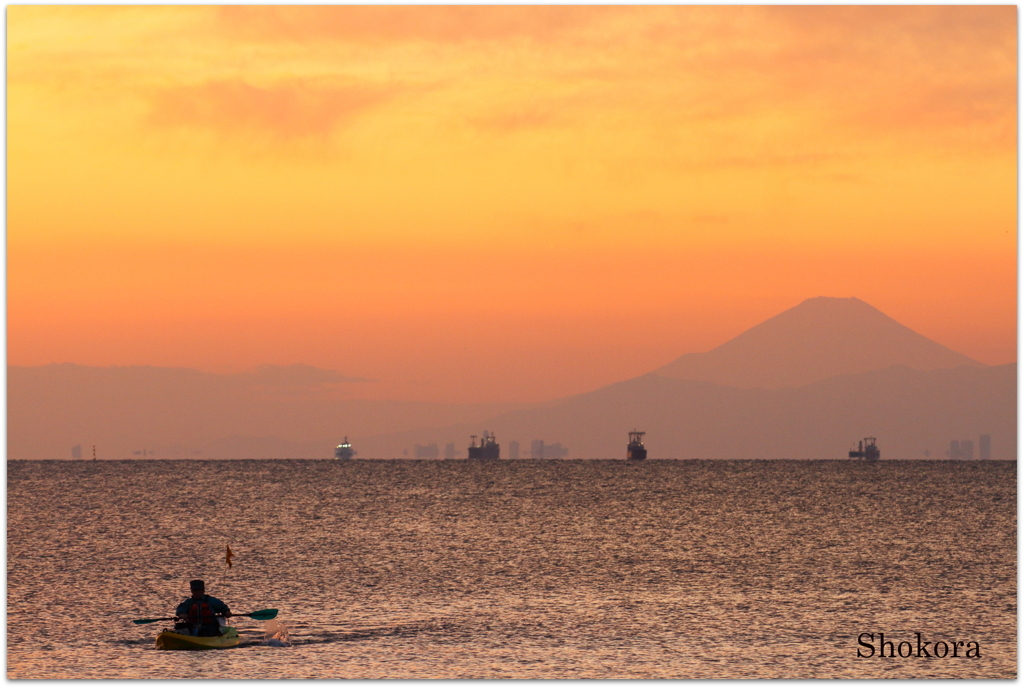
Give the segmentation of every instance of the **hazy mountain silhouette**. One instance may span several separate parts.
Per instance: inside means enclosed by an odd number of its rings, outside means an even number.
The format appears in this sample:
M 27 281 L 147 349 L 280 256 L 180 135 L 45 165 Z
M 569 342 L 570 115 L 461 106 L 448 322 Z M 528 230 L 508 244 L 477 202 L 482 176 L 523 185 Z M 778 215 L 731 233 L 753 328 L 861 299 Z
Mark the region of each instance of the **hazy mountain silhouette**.
M 573 458 L 624 458 L 627 432 L 635 427 L 646 431 L 651 457 L 698 458 L 844 458 L 851 444 L 866 436 L 878 436 L 884 458 L 943 458 L 951 439 L 976 439 L 981 433 L 993 436 L 992 458 L 1016 459 L 1016 364 L 989 367 L 919 335 L 857 298 L 812 298 L 756 326 L 707 353 L 688 354 L 644 376 L 538 406 L 513 411 L 479 423 L 370 438 L 364 443 L 371 455 L 384 455 L 415 443 L 455 441 L 463 457 L 468 436 L 486 429 L 497 433 L 499 442 L 541 440 L 566 444 Z
M 773 389 L 800 386 L 840 375 L 856 374 L 901 365 L 920 370 L 934 370 L 982 364 L 937 343 L 909 329 L 858 298 L 817 297 L 810 299 L 761 323 L 707 353 L 688 353 L 652 372 L 668 378 L 705 381 L 736 387 Z
M 561 400 L 556 403 L 512 411 L 485 421 L 370 438 L 360 444 L 364 456 L 394 456 L 414 443 L 455 442 L 461 457 L 465 457 L 469 436 L 485 429 L 495 432 L 505 457 L 510 439 L 524 444 L 535 438 L 564 444 L 574 458 L 625 458 L 627 432 L 635 427 L 648 432 L 645 439 L 651 458 L 845 458 L 848 450 L 865 436 L 877 436 L 883 459 L 942 459 L 951 439 L 973 439 L 977 447 L 979 434 L 992 435 L 992 459 L 1016 459 L 1016 363 L 1002 366 L 966 366 L 948 370 L 918 371 L 903 365 L 856 375 L 839 376 L 798 388 L 743 389 L 702 381 L 678 380 L 650 374 Z
M 572 458 L 623 458 L 628 430 L 645 429 L 651 458 L 841 458 L 862 436 L 876 436 L 884 458 L 941 458 L 950 441 L 992 435 L 992 458 L 1016 459 L 1016 364 L 988 367 L 909 330 L 860 299 L 812 298 L 754 327 L 708 353 L 686 355 L 646 375 L 578 395 L 531 406 L 491 404 L 460 405 L 331 397 L 332 390 L 361 380 L 308 366 L 264 366 L 249 374 L 217 375 L 193 370 L 142 366 L 97 368 L 68 364 L 8 369 L 8 457 L 14 459 L 68 458 L 73 445 L 82 444 L 85 457 L 96 443 L 102 458 L 131 458 L 135 449 L 157 449 L 156 457 L 215 458 L 331 457 L 333 446 L 346 434 L 362 458 L 411 456 L 413 444 L 454 443 L 463 458 L 470 435 L 494 430 L 506 456 L 510 439 L 526 447 L 534 438 L 567 446 Z
M 485 418 L 521 405 L 509 404 L 448 404 L 395 400 L 372 400 L 331 397 L 332 388 L 362 380 L 309 366 L 262 366 L 249 373 L 215 374 L 191 369 L 149 366 L 94 367 L 65 363 L 31 367 L 8 366 L 8 457 L 12 459 L 44 459 L 69 458 L 72 445 L 81 444 L 86 457 L 95 443 L 102 458 L 132 458 L 134 450 L 155 450 L 158 458 L 226 458 L 331 457 L 335 446 L 345 435 L 358 437 Z

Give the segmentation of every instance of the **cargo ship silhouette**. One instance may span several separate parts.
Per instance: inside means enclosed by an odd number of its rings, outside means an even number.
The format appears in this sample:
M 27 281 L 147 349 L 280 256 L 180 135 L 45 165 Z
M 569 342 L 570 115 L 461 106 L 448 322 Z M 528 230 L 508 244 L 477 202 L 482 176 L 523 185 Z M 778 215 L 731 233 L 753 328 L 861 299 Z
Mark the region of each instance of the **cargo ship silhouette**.
M 880 451 L 876 445 L 876 438 L 872 437 L 868 437 L 858 443 L 858 450 L 850 450 L 849 454 L 849 458 L 863 458 L 868 461 L 875 461 L 880 459 Z
M 627 446 L 627 460 L 643 460 L 647 458 L 647 451 L 642 441 L 642 437 L 646 433 L 635 430 L 629 433 L 629 442 Z
M 471 444 L 468 449 L 468 459 L 496 459 L 500 458 L 500 448 L 496 441 L 493 433 L 488 433 L 485 429 L 479 446 L 477 443 L 477 436 L 471 434 Z

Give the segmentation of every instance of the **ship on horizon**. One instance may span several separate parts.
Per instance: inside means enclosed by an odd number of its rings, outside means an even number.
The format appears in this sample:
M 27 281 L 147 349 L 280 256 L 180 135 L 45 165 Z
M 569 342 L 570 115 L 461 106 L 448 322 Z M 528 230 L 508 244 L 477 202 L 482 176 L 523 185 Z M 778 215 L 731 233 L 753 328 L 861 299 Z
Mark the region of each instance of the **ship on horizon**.
M 647 451 L 642 441 L 645 432 L 634 430 L 629 433 L 629 442 L 627 446 L 627 460 L 643 460 L 647 458 Z
M 500 447 L 496 442 L 494 434 L 485 430 L 479 445 L 477 443 L 477 436 L 471 434 L 471 444 L 468 449 L 468 459 L 500 459 Z
M 352 459 L 356 452 L 352 447 L 345 435 L 343 442 L 335 447 L 335 459 L 344 460 Z
M 876 445 L 876 438 L 872 437 L 868 437 L 859 442 L 857 450 L 850 450 L 849 454 L 849 458 L 862 458 L 868 461 L 876 461 L 880 459 L 880 451 Z

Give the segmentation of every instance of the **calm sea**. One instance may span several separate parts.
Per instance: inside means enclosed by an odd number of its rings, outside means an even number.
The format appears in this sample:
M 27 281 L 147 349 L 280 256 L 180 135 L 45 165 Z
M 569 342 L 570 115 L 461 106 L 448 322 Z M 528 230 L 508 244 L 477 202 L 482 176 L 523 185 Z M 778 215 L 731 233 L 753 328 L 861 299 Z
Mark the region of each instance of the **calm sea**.
M 8 462 L 7 674 L 9 678 L 561 678 L 936 677 L 1011 678 L 1016 675 L 1016 462 L 883 461 L 873 465 L 850 461 L 328 461 L 239 461 Z M 242 647 L 203 653 L 156 651 L 152 640 L 163 624 L 133 625 L 131 619 L 169 615 L 196 576 L 237 612 L 279 608 L 278 627 L 241 619 Z M 913 657 L 857 658 L 861 633 L 914 643 Z M 928 643 L 962 641 L 957 658 L 916 657 L 916 632 Z M 962 657 L 969 641 L 979 646 L 981 658 Z M 230 570 L 223 560 L 229 544 L 235 556 Z

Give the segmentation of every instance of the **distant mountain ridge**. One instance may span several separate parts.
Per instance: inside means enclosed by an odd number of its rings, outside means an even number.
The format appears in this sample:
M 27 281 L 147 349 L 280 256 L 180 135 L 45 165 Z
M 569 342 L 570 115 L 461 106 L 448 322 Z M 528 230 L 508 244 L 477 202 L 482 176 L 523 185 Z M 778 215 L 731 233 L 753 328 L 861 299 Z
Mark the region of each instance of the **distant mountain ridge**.
M 838 376 L 801 387 L 773 389 L 743 389 L 704 381 L 680 380 L 649 374 L 561 400 L 556 404 L 518 409 L 482 422 L 368 438 L 361 445 L 364 456 L 384 456 L 391 447 L 454 441 L 463 458 L 469 435 L 485 429 L 495 432 L 504 458 L 508 456 L 508 441 L 517 439 L 524 448 L 534 439 L 563 443 L 575 458 L 624 458 L 628 431 L 635 427 L 648 433 L 645 439 L 651 458 L 841 459 L 864 436 L 877 436 L 884 459 L 942 459 L 951 440 L 972 439 L 977 447 L 980 433 L 992 437 L 992 459 L 1016 459 L 1016 363 L 999 366 L 967 366 L 923 372 L 901 365 L 865 373 Z
M 95 367 L 64 363 L 30 367 L 12 366 L 7 367 L 8 399 L 8 457 L 14 459 L 69 459 L 72 446 L 82 445 L 88 455 L 94 443 L 101 458 L 131 458 L 144 449 L 160 458 L 327 458 L 333 456 L 333 448 L 345 435 L 362 437 L 422 427 L 446 425 L 474 418 L 487 418 L 520 404 L 452 404 L 331 397 L 329 391 L 338 384 L 359 383 L 361 379 L 307 366 L 261 366 L 249 373 L 217 374 L 192 369 L 149 366 Z
M 580 394 L 539 404 L 448 404 L 324 397 L 335 386 L 361 383 L 361 379 L 306 366 L 264 366 L 248 374 L 220 375 L 191 370 L 137 366 L 97 368 L 67 364 L 33 367 L 8 366 L 8 457 L 14 459 L 69 458 L 71 446 L 97 444 L 101 458 L 130 458 L 144 448 L 159 458 L 328 458 L 341 436 L 349 436 L 360 458 L 412 456 L 414 444 L 455 444 L 457 455 L 465 458 L 469 437 L 485 430 L 496 432 L 506 458 L 509 440 L 518 440 L 524 456 L 533 439 L 566 445 L 572 458 L 623 458 L 628 430 L 644 429 L 651 458 L 844 458 L 850 445 L 865 436 L 877 436 L 883 458 L 941 458 L 950 441 L 992 436 L 992 458 L 1016 459 L 1016 364 L 986 366 L 919 335 L 860 300 L 819 297 L 808 300 L 756 326 L 707 353 L 685 355 L 645 375 Z
M 840 375 L 859 374 L 901 365 L 918 370 L 935 370 L 967 366 L 982 367 L 980 363 L 922 336 L 857 298 L 814 297 L 765 321 L 706 353 L 688 353 L 653 371 L 655 375 L 676 379 L 698 380 L 747 389 L 775 389 L 801 386 Z
M 992 458 L 1016 459 L 1016 364 L 989 367 L 918 334 L 857 298 L 815 297 L 774 316 L 707 353 L 687 354 L 645 375 L 588 392 L 502 414 L 485 422 L 368 438 L 364 444 L 371 455 L 382 455 L 392 447 L 419 443 L 455 441 L 461 456 L 467 436 L 485 429 L 496 432 L 506 457 L 509 439 L 527 447 L 534 438 L 567 445 L 572 458 L 623 458 L 628 430 L 645 429 L 651 458 L 845 458 L 849 446 L 865 436 L 878 436 L 884 458 L 942 458 L 952 439 L 977 441 L 980 433 L 992 436 Z

